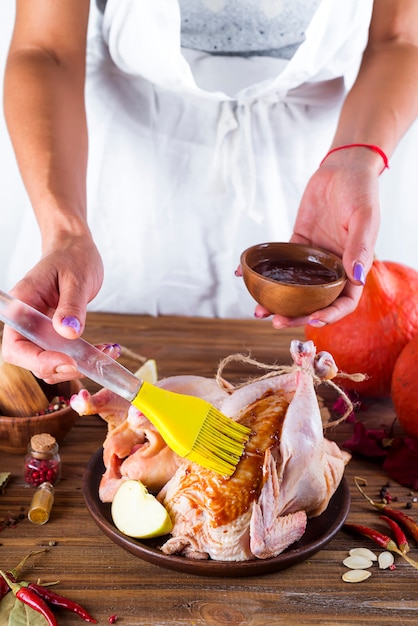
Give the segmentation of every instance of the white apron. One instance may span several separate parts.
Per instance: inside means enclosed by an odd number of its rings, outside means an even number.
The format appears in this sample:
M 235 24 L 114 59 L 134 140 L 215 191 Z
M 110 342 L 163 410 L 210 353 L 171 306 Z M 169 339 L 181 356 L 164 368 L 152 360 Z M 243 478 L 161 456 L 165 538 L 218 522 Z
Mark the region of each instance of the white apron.
M 102 289 L 89 308 L 94 310 L 148 314 L 169 314 L 230 317 L 253 316 L 254 305 L 241 280 L 234 275 L 242 249 L 260 241 L 289 239 L 303 189 L 329 146 L 346 89 L 357 68 L 366 42 L 372 7 L 372 0 L 323 0 L 306 31 L 306 40 L 289 62 L 266 57 L 236 58 L 212 56 L 180 48 L 180 15 L 177 0 L 109 0 L 103 19 L 92 6 L 89 36 L 86 93 L 89 129 L 88 208 L 90 225 L 104 261 L 106 275 Z M 29 215 L 24 221 L 7 278 L 12 285 L 37 259 L 38 245 L 27 246 L 34 241 L 34 218 Z

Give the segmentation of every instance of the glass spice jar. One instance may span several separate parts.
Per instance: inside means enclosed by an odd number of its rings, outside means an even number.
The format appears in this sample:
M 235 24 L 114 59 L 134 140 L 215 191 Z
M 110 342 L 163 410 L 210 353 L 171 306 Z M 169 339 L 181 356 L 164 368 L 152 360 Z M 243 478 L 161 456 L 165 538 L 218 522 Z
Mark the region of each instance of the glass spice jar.
M 27 484 L 37 487 L 45 482 L 56 485 L 60 479 L 61 473 L 61 462 L 58 444 L 52 435 L 44 433 L 32 436 L 28 446 L 28 450 L 24 462 L 24 479 Z
M 33 495 L 31 504 L 28 513 L 28 519 L 33 523 L 39 525 L 45 524 L 49 519 L 54 499 L 54 488 L 52 484 L 48 482 L 41 483 Z

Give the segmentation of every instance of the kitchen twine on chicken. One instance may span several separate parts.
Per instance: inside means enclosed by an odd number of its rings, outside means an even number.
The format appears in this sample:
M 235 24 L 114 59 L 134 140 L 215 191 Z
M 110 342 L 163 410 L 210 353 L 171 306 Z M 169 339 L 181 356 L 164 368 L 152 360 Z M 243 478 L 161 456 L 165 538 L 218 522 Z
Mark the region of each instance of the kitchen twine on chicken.
M 148 359 L 149 358 L 139 354 L 138 354 L 130 349 L 122 345 L 120 346 L 121 350 L 121 356 L 125 357 L 132 360 L 137 361 L 142 364 L 144 364 Z
M 290 365 L 284 365 L 266 364 L 241 353 L 237 353 L 228 356 L 221 360 L 215 377 L 217 382 L 220 387 L 230 393 L 255 382 L 279 375 L 306 369 L 296 364 Z M 239 384 L 235 385 L 226 380 L 222 375 L 223 370 L 231 361 L 237 361 L 248 365 L 252 365 L 260 369 L 271 370 L 260 376 L 254 376 Z M 322 424 L 324 428 L 333 427 L 344 421 L 353 412 L 354 408 L 353 403 L 343 389 L 336 384 L 332 380 L 322 379 L 315 375 L 309 370 L 315 385 L 323 383 L 332 387 L 345 402 L 346 409 L 344 413 L 340 418 Z M 344 372 L 338 371 L 337 377 L 341 378 L 345 378 L 357 382 L 363 381 L 368 377 L 364 374 L 358 373 L 349 374 Z

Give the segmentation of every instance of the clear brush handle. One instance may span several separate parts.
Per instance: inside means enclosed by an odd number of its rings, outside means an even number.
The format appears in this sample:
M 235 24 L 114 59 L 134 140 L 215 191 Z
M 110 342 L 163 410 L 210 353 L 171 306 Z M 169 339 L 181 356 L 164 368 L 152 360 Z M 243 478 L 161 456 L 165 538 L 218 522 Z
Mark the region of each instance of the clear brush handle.
M 77 363 L 79 371 L 84 375 L 102 386 L 107 388 L 130 401 L 137 395 L 142 383 L 137 377 L 111 358 L 81 338 L 73 340 L 67 339 L 58 334 L 54 329 L 50 318 L 28 305 L 4 292 L 0 291 L 0 320 L 12 327 L 20 334 L 45 350 L 57 351 L 71 356 Z

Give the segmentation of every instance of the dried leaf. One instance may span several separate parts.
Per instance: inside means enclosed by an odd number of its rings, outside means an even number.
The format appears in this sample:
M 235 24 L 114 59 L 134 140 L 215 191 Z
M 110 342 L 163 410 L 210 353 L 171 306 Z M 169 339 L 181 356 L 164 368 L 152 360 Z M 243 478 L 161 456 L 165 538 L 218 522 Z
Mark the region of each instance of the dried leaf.
M 10 477 L 10 472 L 0 472 L 0 493 L 3 493 Z
M 7 625 L 10 613 L 15 603 L 15 598 L 13 593 L 9 592 L 1 599 L 0 604 L 0 625 Z
M 0 624 L 10 626 L 48 626 L 48 622 L 41 614 L 24 604 L 11 593 L 9 593 L 0 601 Z
M 418 440 L 410 437 L 400 437 L 392 440 L 390 448 L 388 449 L 386 458 L 383 464 L 384 471 L 392 478 L 401 484 L 414 490 L 418 490 Z
M 398 437 L 394 437 L 392 432 L 393 428 L 389 430 L 379 429 L 366 429 L 364 425 L 360 420 L 354 423 L 352 436 L 341 445 L 354 454 L 358 454 L 382 461 L 382 468 L 390 478 L 394 479 L 403 486 L 408 487 L 414 490 L 418 490 L 418 439 L 407 436 Z
M 388 433 L 383 429 L 366 429 L 363 423 L 358 420 L 354 425 L 353 433 L 350 439 L 347 440 L 341 445 L 350 451 L 350 452 L 364 455 L 368 457 L 386 457 L 387 451 L 384 446 L 384 441 L 388 440 Z
M 344 391 L 347 395 L 351 401 L 353 406 L 353 410 L 346 419 L 346 423 L 356 423 L 356 412 L 363 410 L 367 410 L 367 406 L 362 402 L 357 392 L 353 390 L 344 389 Z M 332 407 L 333 411 L 342 417 L 345 413 L 346 409 L 346 404 L 342 397 L 339 397 L 334 403 Z
M 352 583 L 356 583 L 361 582 L 365 580 L 371 576 L 371 572 L 367 570 L 349 570 L 343 574 L 342 579 L 345 582 Z

